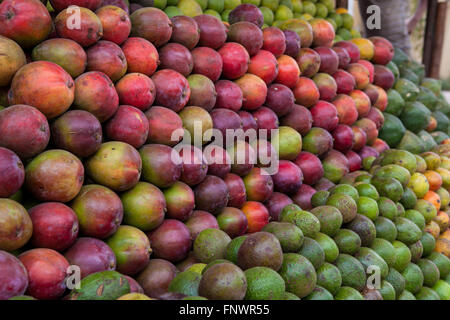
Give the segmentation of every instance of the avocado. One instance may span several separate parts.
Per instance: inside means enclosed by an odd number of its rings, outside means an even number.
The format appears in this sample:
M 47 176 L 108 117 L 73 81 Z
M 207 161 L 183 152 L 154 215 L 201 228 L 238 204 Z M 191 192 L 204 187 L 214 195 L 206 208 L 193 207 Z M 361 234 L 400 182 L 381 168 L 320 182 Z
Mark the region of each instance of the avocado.
M 337 193 L 329 196 L 327 200 L 326 205 L 336 207 L 342 215 L 343 223 L 347 223 L 353 220 L 357 213 L 357 205 L 355 201 L 350 195 Z
M 441 300 L 439 295 L 435 291 L 430 288 L 426 287 L 422 287 L 416 294 L 415 296 L 417 300 Z
M 202 276 L 196 272 L 192 271 L 185 271 L 177 274 L 174 278 L 169 285 L 169 292 L 180 293 L 189 296 L 195 296 L 199 295 L 198 289 Z
M 356 201 L 357 201 L 359 197 L 358 190 L 357 190 L 352 186 L 348 184 L 339 184 L 329 189 L 331 195 L 336 194 L 345 194 L 350 196 Z
M 312 209 L 311 212 L 313 214 L 317 217 L 320 222 L 320 232 L 321 232 L 329 236 L 334 236 L 341 226 L 343 221 L 342 215 L 338 209 L 334 207 L 330 206 L 319 206 Z
M 325 205 L 330 194 L 330 192 L 326 190 L 321 190 L 316 192 L 315 192 L 311 198 L 311 205 L 314 207 Z
M 196 259 L 200 262 L 208 264 L 208 263 L 217 259 L 221 259 L 225 257 L 226 248 L 231 241 L 231 238 L 224 231 L 217 229 L 211 229 L 206 229 L 200 232 L 196 238 L 193 245 L 193 249 Z
M 254 267 L 267 267 L 277 271 L 280 269 L 282 263 L 283 255 L 282 249 L 279 240 L 271 233 L 261 231 L 248 235 L 240 247 L 238 252 L 237 261 L 237 265 L 244 270 Z
M 360 291 L 365 287 L 366 283 L 366 273 L 364 267 L 359 260 L 347 254 L 340 254 L 336 260 L 335 260 L 334 264 L 339 270 L 341 274 L 342 281 L 342 285 L 345 286 L 351 287 L 359 291 Z
M 340 287 L 341 287 L 342 281 L 341 273 L 337 267 L 331 264 L 326 262 L 317 270 L 317 284 L 322 287 L 328 290 L 331 294 L 335 294 Z
M 344 286 L 340 288 L 334 297 L 335 300 L 364 300 L 364 299 L 360 292 L 351 287 L 348 287 Z
M 433 287 L 440 277 L 440 273 L 438 268 L 435 263 L 428 259 L 420 259 L 417 263 L 417 264 L 421 270 L 424 277 L 424 285 L 429 287 Z
M 283 299 L 281 300 L 302 300 L 294 294 L 293 294 L 289 292 L 285 292 L 283 296 Z
M 307 211 L 303 211 L 300 207 L 294 204 L 290 204 L 284 208 L 280 214 L 279 219 L 280 222 L 288 222 L 293 224 L 300 228 L 303 233 L 304 237 L 314 237 L 320 230 L 320 221 L 311 213 Z
M 273 234 L 279 241 L 281 246 L 284 253 L 294 252 L 298 252 L 303 244 L 304 238 L 303 233 L 300 228 L 295 225 L 291 223 L 283 222 L 271 222 L 263 227 L 262 231 L 268 232 Z
M 337 257 L 339 254 L 339 250 L 336 244 L 332 238 L 327 235 L 322 233 L 318 233 L 314 239 L 322 248 L 325 254 L 325 261 L 330 262 L 334 262 L 334 261 Z
M 340 253 L 345 253 L 350 255 L 354 255 L 359 249 L 361 246 L 361 240 L 358 234 L 351 230 L 347 229 L 340 229 L 336 234 L 334 237 L 335 242 L 338 247 Z
M 217 259 L 212 261 L 202 268 L 201 274 L 204 274 L 208 269 L 217 264 L 226 263 L 227 263 L 231 262 L 225 259 Z M 190 270 L 193 271 L 195 271 L 189 268 L 184 271 Z
M 393 267 L 399 272 L 403 272 L 403 271 L 411 261 L 411 253 L 408 247 L 402 242 L 396 240 L 392 242 L 396 253 L 396 259 Z
M 405 279 L 405 289 L 413 294 L 416 294 L 422 288 L 424 280 L 424 277 L 421 270 L 419 266 L 413 263 L 409 263 L 403 271 L 402 274 Z
M 381 286 L 379 290 L 379 291 L 382 296 L 383 300 L 395 300 L 396 298 L 396 292 L 393 286 L 388 281 L 384 280 L 381 282 Z
M 314 289 L 316 285 L 317 280 L 317 276 L 314 267 L 310 261 L 302 255 L 293 253 L 287 253 L 283 255 L 283 263 L 279 273 L 284 280 L 286 284 L 286 291 L 290 292 L 301 298 L 305 297 L 311 293 Z
M 422 233 L 420 229 L 415 223 L 408 219 L 403 217 L 399 217 L 395 220 L 395 224 L 397 229 L 397 240 L 398 240 L 408 245 L 410 245 L 420 240 L 422 236 Z
M 395 254 L 395 250 L 391 242 L 381 238 L 376 238 L 372 244 L 371 249 L 375 251 L 388 265 L 390 268 L 394 265 L 396 258 Z
M 400 200 L 400 202 L 404 207 L 406 209 L 413 209 L 417 202 L 417 197 L 413 190 L 408 187 L 405 187 L 404 190 L 402 197 Z
M 374 201 L 378 201 L 379 198 L 380 200 L 380 195 L 375 187 L 369 183 L 362 182 L 358 182 L 354 184 L 357 191 L 358 189 L 358 193 L 360 197 L 366 197 L 376 200 Z
M 353 231 L 358 234 L 361 240 L 361 246 L 370 246 L 376 237 L 376 228 L 374 224 L 370 219 L 362 215 L 358 214 L 350 223 L 346 225 L 346 229 L 347 228 Z
M 371 180 L 371 184 L 373 184 L 381 196 L 386 197 L 390 199 L 395 202 L 398 202 L 401 198 L 403 193 L 403 189 L 402 185 L 399 181 L 394 178 L 386 177 L 383 178 L 379 177 L 373 177 Z
M 377 202 L 373 199 L 368 197 L 362 196 L 361 196 L 358 201 L 357 203 L 358 213 L 359 214 L 363 215 L 369 218 L 370 220 L 375 221 L 376 219 L 379 215 L 379 210 Z
M 247 289 L 246 294 L 244 300 L 280 300 L 284 297 L 285 287 L 285 283 L 283 279 L 277 272 L 272 269 L 265 267 L 254 267 L 244 271 L 247 283 Z
M 240 236 L 233 239 L 232 240 L 227 246 L 225 254 L 225 259 L 229 260 L 235 264 L 237 264 L 237 258 L 238 252 L 240 247 L 247 237 L 246 235 L 242 235 L 244 236 Z
M 390 269 L 388 275 L 385 280 L 390 283 L 393 287 L 395 291 L 396 297 L 398 298 L 401 294 L 404 291 L 406 282 L 401 273 L 396 270 L 397 269 L 391 268 Z
M 449 276 L 450 272 L 450 259 L 441 253 L 437 252 L 432 252 L 427 258 L 433 262 L 438 268 L 440 273 L 440 278 L 445 280 L 448 274 Z
M 300 249 L 298 253 L 303 256 L 307 258 L 313 265 L 316 270 L 325 262 L 325 253 L 321 245 L 315 240 L 311 238 L 305 237 L 304 242 L 301 249 Z
M 389 267 L 388 265 L 380 255 L 379 255 L 373 250 L 369 248 L 365 247 L 361 247 L 359 251 L 356 253 L 355 258 L 357 258 L 361 263 L 364 267 L 366 271 L 371 267 L 374 266 L 378 267 L 380 271 L 381 278 L 383 279 L 387 276 L 389 271 Z
M 429 233 L 427 232 L 423 232 L 422 235 L 421 241 L 423 248 L 423 252 L 422 256 L 424 257 L 428 257 L 433 251 L 435 247 L 435 240 L 433 236 Z
M 305 300 L 334 300 L 334 298 L 332 294 L 329 291 L 322 287 L 318 286 L 316 286 L 311 294 L 309 294 L 306 298 L 305 296 Z
M 398 211 L 396 203 L 390 199 L 385 197 L 380 197 L 380 198 L 377 202 L 379 210 L 380 216 L 384 217 L 390 220 L 394 220 L 397 217 Z
M 409 249 L 411 253 L 411 261 L 415 263 L 417 263 L 417 261 L 419 261 L 423 254 L 423 248 L 422 244 L 419 239 L 416 243 L 409 245 Z
M 238 267 L 230 262 L 218 264 L 211 267 L 202 275 L 198 289 L 198 294 L 203 297 L 213 300 L 241 300 L 245 297 L 247 289 L 247 283 L 245 273 Z
M 400 202 L 398 202 L 396 203 L 397 207 L 397 216 L 400 217 L 405 217 L 405 210 L 403 206 Z
M 397 299 L 398 300 L 416 300 L 415 296 L 410 292 L 408 290 L 404 290 Z
M 448 281 L 440 280 L 438 280 L 434 286 L 431 288 L 440 296 L 441 300 L 450 300 L 450 285 Z
M 378 238 L 381 238 L 391 242 L 395 240 L 397 237 L 397 230 L 395 224 L 390 220 L 384 217 L 378 217 L 375 221 L 374 223 L 376 228 L 376 234 Z
M 436 207 L 428 201 L 423 199 L 419 199 L 416 203 L 414 209 L 418 211 L 422 214 L 424 218 L 426 223 L 432 222 L 431 221 L 437 216 L 437 212 Z

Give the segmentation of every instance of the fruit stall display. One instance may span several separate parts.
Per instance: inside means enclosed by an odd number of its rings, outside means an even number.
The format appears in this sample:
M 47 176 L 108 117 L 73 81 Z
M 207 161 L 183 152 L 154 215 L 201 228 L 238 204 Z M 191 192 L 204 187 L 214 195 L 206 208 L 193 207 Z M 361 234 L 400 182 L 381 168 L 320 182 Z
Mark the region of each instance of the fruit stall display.
M 130 4 L 120 0 L 50 0 L 2 0 L 0 10 L 0 299 L 131 300 L 202 300 L 206 299 L 251 300 L 450 300 L 450 171 L 449 105 L 441 96 L 439 82 L 423 76 L 423 68 L 379 36 L 364 40 L 353 28 L 353 18 L 342 8 L 335 9 L 334 1 L 264 0 L 241 4 L 240 0 L 145 0 Z M 234 141 L 207 154 L 213 128 L 223 133 L 227 130 L 274 130 L 272 135 Z M 266 158 L 276 154 L 278 171 L 270 175 Z M 75 287 L 69 280 L 72 272 L 78 272 L 82 281 Z M 368 282 L 374 271 L 381 282 L 375 287 Z M 199 131 L 200 139 L 186 140 Z M 232 161 L 243 154 L 244 162 Z

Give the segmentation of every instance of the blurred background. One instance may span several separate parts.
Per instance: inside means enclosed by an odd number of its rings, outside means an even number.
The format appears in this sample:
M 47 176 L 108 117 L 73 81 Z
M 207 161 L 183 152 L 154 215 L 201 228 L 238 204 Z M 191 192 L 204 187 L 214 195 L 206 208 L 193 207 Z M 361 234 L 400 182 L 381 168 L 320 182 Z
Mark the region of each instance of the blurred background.
M 450 2 L 435 0 L 428 0 L 428 7 L 420 20 L 417 24 L 411 35 L 411 46 L 412 44 L 411 54 L 412 58 L 418 62 L 424 62 L 428 61 L 428 64 L 434 64 L 434 71 L 429 75 L 442 80 L 443 89 L 449 91 L 450 89 Z M 357 0 L 350 0 L 346 1 L 342 1 L 337 5 L 347 5 L 349 11 L 355 18 L 356 29 L 363 31 L 363 22 L 359 13 L 359 6 Z M 435 6 L 436 14 L 440 15 L 438 23 L 445 17 L 445 22 L 443 25 L 436 25 L 437 16 L 432 15 L 429 20 L 431 24 L 430 28 L 439 28 L 430 34 L 434 34 L 433 39 L 426 36 L 427 20 L 428 13 L 431 5 Z M 409 16 L 413 16 L 419 4 L 420 0 L 409 0 Z M 424 57 L 424 47 L 428 44 L 429 48 L 429 55 L 435 56 L 433 60 L 431 57 Z M 447 93 L 447 98 L 450 102 L 450 93 Z M 445 14 L 441 12 L 443 7 L 445 7 Z M 441 47 L 435 42 L 442 42 Z M 439 49 L 442 51 L 440 55 L 438 53 Z M 436 60 L 440 60 L 439 64 Z M 436 57 L 437 53 L 439 57 Z

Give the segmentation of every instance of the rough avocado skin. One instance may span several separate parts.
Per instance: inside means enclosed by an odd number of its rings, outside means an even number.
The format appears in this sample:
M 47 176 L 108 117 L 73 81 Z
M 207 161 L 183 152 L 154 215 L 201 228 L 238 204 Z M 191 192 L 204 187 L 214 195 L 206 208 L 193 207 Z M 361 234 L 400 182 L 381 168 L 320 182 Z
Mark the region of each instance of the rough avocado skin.
M 335 266 L 329 263 L 326 263 L 320 267 L 317 271 L 317 283 L 321 286 L 328 290 L 331 294 L 335 294 L 341 286 L 342 282 L 342 278 L 339 269 Z
M 304 239 L 303 233 L 300 228 L 293 224 L 284 222 L 270 222 L 261 230 L 263 231 L 271 233 L 276 236 L 280 243 L 282 247 L 284 253 L 292 252 L 293 253 L 298 251 L 301 247 L 303 243 Z
M 344 253 L 352 255 L 356 253 L 359 249 L 361 246 L 361 240 L 358 235 L 354 232 L 350 230 L 346 229 L 340 229 L 334 237 L 334 240 L 338 247 L 340 253 Z
M 351 230 L 358 234 L 361 240 L 361 246 L 370 246 L 376 237 L 376 229 L 374 223 L 370 219 L 362 215 L 358 214 L 353 221 L 349 223 L 346 227 Z
M 430 288 L 426 287 L 422 287 L 420 290 L 415 296 L 417 300 L 441 300 L 439 295 L 433 290 Z
M 220 263 L 222 264 L 217 264 L 209 268 L 202 276 L 199 287 L 199 295 L 214 300 L 242 300 L 245 296 L 247 288 L 247 281 L 244 272 L 238 267 L 230 263 Z
M 339 230 L 342 224 L 343 220 L 342 214 L 340 212 L 337 208 L 330 206 L 320 206 L 311 210 L 311 214 L 312 213 L 319 219 L 320 223 L 320 232 L 325 234 L 329 236 L 334 236 Z
M 393 287 L 395 291 L 397 299 L 405 289 L 405 280 L 402 275 L 402 274 L 393 268 L 390 268 L 388 275 L 385 280 L 390 283 Z
M 342 279 L 342 285 L 345 286 L 351 287 L 359 291 L 360 291 L 365 287 L 366 283 L 366 275 L 364 267 L 356 258 L 347 254 L 340 254 L 334 263 L 341 273 Z
M 438 252 L 433 252 L 426 258 L 428 259 L 435 263 L 439 270 L 441 279 L 446 279 L 447 276 L 450 275 L 450 259 Z
M 302 248 L 301 248 L 298 253 L 303 256 L 307 258 L 313 265 L 316 270 L 325 262 L 325 255 L 324 251 L 320 245 L 316 240 L 306 237 L 305 236 L 304 241 Z
M 406 218 L 400 217 L 396 219 L 395 223 L 397 230 L 397 240 L 398 240 L 406 244 L 406 245 L 410 245 L 420 240 L 422 236 L 422 233 L 418 226 L 408 219 Z
M 308 259 L 298 254 L 292 253 L 288 253 L 283 255 L 283 263 L 279 273 L 285 281 L 286 285 L 286 291 L 290 292 L 294 294 L 300 298 L 302 298 L 308 295 L 312 292 L 316 285 L 317 277 L 314 267 Z
M 247 283 L 247 289 L 246 294 L 244 300 L 280 300 L 283 298 L 285 290 L 285 283 L 282 277 L 278 273 L 271 269 L 266 267 L 256 267 L 248 269 L 244 272 L 246 277 Z
M 378 217 L 375 221 L 376 232 L 378 238 L 381 238 L 391 242 L 395 240 L 397 237 L 397 230 L 394 223 L 390 220 L 384 217 Z
M 404 290 L 400 295 L 397 300 L 416 300 L 415 296 L 410 292 L 408 290 Z
M 365 270 L 368 270 L 371 266 L 375 266 L 378 267 L 381 273 L 381 278 L 383 279 L 387 276 L 389 271 L 389 267 L 385 261 L 373 250 L 369 248 L 365 247 L 362 247 L 355 256 L 361 263 L 363 265 Z
M 344 286 L 340 288 L 335 296 L 334 295 L 335 300 L 364 300 L 364 298 L 361 294 L 361 293 L 351 287 Z
M 304 298 L 306 300 L 334 300 L 334 298 L 332 294 L 329 291 L 322 287 L 318 285 L 316 285 L 316 286 L 311 294 Z
M 325 256 L 325 261 L 330 263 L 334 262 L 339 254 L 339 250 L 334 240 L 325 234 L 319 232 L 315 238 L 314 236 L 314 240 L 316 240 L 322 248 L 324 250 Z
M 91 274 L 81 280 L 80 287 L 79 289 L 74 289 L 70 295 L 70 300 L 114 300 L 126 294 L 130 293 L 130 286 L 128 280 L 121 274 L 115 271 L 104 271 Z
M 247 237 L 247 236 L 243 235 L 245 236 L 240 236 L 233 239 L 228 245 L 226 249 L 225 258 L 235 264 L 237 264 L 237 257 L 240 247 Z
M 376 238 L 373 243 L 371 247 L 371 249 L 375 251 L 388 265 L 390 267 L 394 266 L 395 260 L 395 250 L 392 244 L 388 241 L 384 239 L 378 238 Z
M 396 293 L 394 287 L 388 281 L 384 280 L 383 280 L 380 287 L 379 292 L 381 293 L 383 300 L 395 300 L 396 298 Z
M 416 264 L 412 263 L 410 263 L 405 269 L 402 273 L 403 277 L 404 277 L 406 282 L 405 289 L 412 293 L 413 294 L 417 293 L 422 288 L 424 279 L 421 269 Z
M 204 263 L 208 263 L 218 259 L 224 258 L 227 245 L 231 242 L 231 238 L 227 234 L 221 230 L 215 229 L 206 229 L 199 233 L 199 234 L 195 240 L 193 247 L 193 249 L 195 256 L 200 262 Z
M 237 258 L 238 266 L 244 270 L 254 267 L 261 266 L 267 267 L 277 271 L 280 269 L 283 259 L 283 252 L 279 241 L 273 234 L 266 232 L 258 232 L 248 236 L 242 244 L 239 249 Z
M 302 230 L 304 236 L 309 237 L 314 237 L 320 230 L 320 222 L 318 218 L 308 211 L 304 211 L 300 209 L 295 210 L 287 210 L 292 205 L 288 205 L 288 206 L 284 208 L 279 217 L 280 222 L 286 222 L 294 224 Z
M 189 296 L 195 296 L 199 295 L 198 290 L 199 284 L 201 279 L 201 275 L 196 272 L 188 270 L 180 273 L 172 280 L 168 288 L 169 292 L 173 292 L 183 294 Z

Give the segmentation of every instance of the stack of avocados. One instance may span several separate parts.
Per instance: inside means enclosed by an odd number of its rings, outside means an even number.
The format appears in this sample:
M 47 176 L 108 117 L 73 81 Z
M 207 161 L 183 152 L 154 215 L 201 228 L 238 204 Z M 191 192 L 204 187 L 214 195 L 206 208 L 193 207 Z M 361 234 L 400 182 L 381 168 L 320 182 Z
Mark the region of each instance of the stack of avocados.
M 378 136 L 387 142 L 391 148 L 404 149 L 416 154 L 431 150 L 443 141 L 449 137 L 449 126 L 450 106 L 442 94 L 440 81 L 435 79 L 425 77 L 425 73 L 424 66 L 412 60 L 400 49 L 396 48 L 394 59 L 387 66 L 394 74 L 396 81 L 393 88 L 388 90 L 388 105 L 384 113 L 385 122 Z

